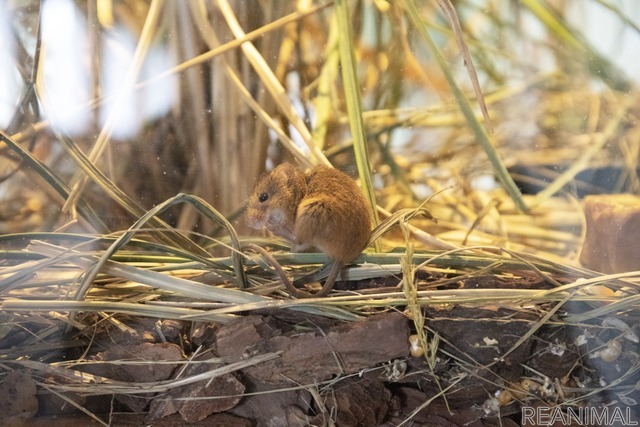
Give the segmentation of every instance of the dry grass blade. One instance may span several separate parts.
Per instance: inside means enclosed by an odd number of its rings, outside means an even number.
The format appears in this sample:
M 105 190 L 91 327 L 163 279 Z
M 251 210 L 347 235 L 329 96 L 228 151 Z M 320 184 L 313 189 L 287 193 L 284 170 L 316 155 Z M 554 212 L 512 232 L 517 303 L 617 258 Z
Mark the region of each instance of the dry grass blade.
M 527 340 L 534 335 L 534 333 L 544 326 L 559 309 L 565 305 L 568 301 L 572 299 L 573 294 L 568 294 L 563 300 L 558 303 L 552 308 L 535 324 L 530 328 L 528 332 L 518 339 L 514 345 L 508 350 L 497 358 L 495 362 L 487 367 L 491 366 L 506 358 L 510 354 L 523 344 Z
M 468 124 L 472 129 L 478 141 L 484 149 L 490 160 L 496 174 L 499 178 L 507 192 L 520 211 L 526 211 L 527 207 L 524 202 L 521 194 L 507 170 L 493 143 L 483 127 L 476 118 L 467 98 L 457 84 L 448 64 L 429 34 L 426 25 L 415 4 L 414 0 L 405 0 L 404 3 L 406 7 L 408 16 L 413 24 L 418 30 L 423 39 L 438 62 L 461 110 Z
M 263 27 L 250 32 L 243 36 L 200 55 L 185 62 L 177 66 L 157 74 L 153 77 L 142 81 L 135 84 L 134 88 L 138 90 L 168 77 L 179 73 L 185 70 L 208 61 L 224 53 L 239 47 L 244 43 L 261 37 L 270 32 L 281 28 L 290 23 L 301 19 L 307 16 L 315 13 L 331 5 L 331 2 L 315 6 L 304 12 L 296 12 L 276 20 Z M 112 94 L 108 94 L 98 99 L 95 99 L 84 105 L 80 105 L 75 108 L 68 111 L 58 112 L 57 117 L 63 117 L 70 116 L 84 110 L 90 109 L 109 101 L 113 101 L 117 95 Z M 12 137 L 17 141 L 22 141 L 28 137 L 33 133 L 38 132 L 51 125 L 50 120 L 44 120 L 33 124 L 27 131 L 15 133 Z
M 276 20 L 260 28 L 247 33 L 242 36 L 202 54 L 171 69 L 163 72 L 150 79 L 144 81 L 137 84 L 135 88 L 139 88 L 166 77 L 178 73 L 196 65 L 206 62 L 226 52 L 241 46 L 245 43 L 254 40 L 263 36 L 267 33 L 281 28 L 292 22 L 298 21 L 306 16 L 313 14 L 331 5 L 331 2 L 314 6 L 303 12 L 296 12 Z
M 107 274 L 150 286 L 191 297 L 206 300 L 240 304 L 249 302 L 268 301 L 268 298 L 263 297 L 237 290 L 219 288 L 164 274 L 112 261 L 105 261 L 102 271 Z M 48 256 L 56 256 L 70 252 L 74 253 L 78 256 L 69 260 L 83 269 L 93 268 L 98 260 L 95 255 L 74 251 L 40 242 L 33 242 L 30 247 L 31 251 Z
M 77 164 L 83 171 L 85 176 L 90 178 L 101 186 L 109 196 L 116 200 L 120 201 L 120 205 L 129 211 L 133 215 L 140 215 L 144 210 L 128 196 L 118 189 L 104 173 L 102 173 L 92 160 L 84 154 L 70 138 L 58 133 L 57 135 L 60 142 Z M 71 201 L 71 198 L 66 199 Z
M 599 387 L 596 387 L 577 398 L 569 399 L 564 403 L 567 405 L 575 405 L 585 401 L 588 401 L 589 397 L 597 395 L 604 391 L 614 389 L 618 387 L 622 384 L 627 383 L 634 380 L 640 370 L 640 364 L 636 363 L 628 368 L 626 372 L 622 373 L 617 379 L 609 383 Z M 637 390 L 637 385 L 634 385 L 632 389 L 627 391 L 627 393 L 632 393 Z
M 486 125 L 489 129 L 491 133 L 493 133 L 493 129 L 478 79 L 476 70 L 463 37 L 463 35 L 459 20 L 455 9 L 449 0 L 437 0 L 438 4 L 443 11 L 451 26 L 457 43 L 460 49 L 472 83 L 472 85 Z
M 121 105 L 133 90 L 141 68 L 146 57 L 159 20 L 164 0 L 152 0 L 144 26 L 130 66 L 128 70 L 120 92 L 118 94 L 109 114 L 108 118 L 98 137 L 88 158 L 92 163 L 96 163 L 109 142 L 113 129 L 120 117 Z M 86 176 L 77 175 L 74 181 L 71 192 L 63 207 L 63 211 L 75 210 L 75 206 L 86 184 Z
M 338 45 L 338 29 L 335 14 L 334 12 L 329 21 L 329 26 L 326 46 L 324 50 L 325 60 L 320 71 L 317 93 L 314 102 L 317 117 L 315 126 L 312 130 L 312 135 L 315 145 L 323 148 L 326 144 L 326 137 L 330 120 L 333 114 L 332 95 L 335 90 L 335 83 L 337 79 L 340 61 L 340 57 Z
M 298 132 L 314 157 L 315 163 L 330 165 L 323 153 L 313 143 L 311 134 L 302 120 L 296 113 L 294 108 L 287 96 L 284 89 L 260 53 L 251 42 L 244 42 L 241 47 L 247 59 L 251 64 L 265 86 L 284 114 Z M 235 37 L 240 38 L 246 36 L 238 21 L 229 3 L 225 0 L 217 0 L 216 2 Z
M 458 246 L 433 236 L 418 228 L 408 224 L 408 228 L 417 239 L 427 247 L 432 248 L 446 250 L 458 249 Z M 393 216 L 393 214 L 378 206 L 378 211 L 389 218 Z M 389 221 L 385 220 L 382 224 L 391 226 L 394 221 Z
M 435 220 L 428 209 L 421 207 L 417 208 L 410 208 L 398 210 L 392 214 L 376 227 L 372 231 L 369 243 L 370 244 L 380 238 L 393 227 L 402 223 L 408 222 L 413 216 L 421 215 L 430 219 Z
M 111 424 L 102 420 L 97 416 L 76 402 L 72 399 L 61 393 L 55 390 L 46 383 L 39 383 L 38 385 L 49 392 L 56 396 L 63 401 L 72 406 L 76 408 L 100 424 L 106 426 L 104 427 L 109 427 Z
M 70 193 L 69 187 L 52 171 L 44 164 L 37 159 L 30 153 L 22 148 L 9 137 L 4 131 L 0 130 L 0 140 L 6 144 L 11 150 L 18 154 L 25 163 L 40 176 L 61 196 L 66 199 Z M 78 207 L 79 212 L 87 221 L 93 225 L 98 232 L 105 232 L 107 227 L 93 210 L 85 202 L 81 200 Z
M 175 204 L 188 203 L 194 206 L 203 214 L 223 227 L 228 233 L 233 246 L 231 258 L 232 259 L 238 287 L 242 288 L 246 288 L 246 278 L 240 250 L 240 243 L 236 231 L 226 218 L 205 201 L 195 196 L 183 194 L 179 194 L 174 197 L 158 205 L 149 211 L 138 220 L 130 229 L 114 242 L 101 258 L 84 280 L 76 299 L 82 299 L 84 294 L 91 284 L 105 262 L 120 248 L 127 244 L 137 231 L 145 225 L 150 220 Z M 202 248 L 202 252 L 207 253 Z
M 252 96 L 247 88 L 243 85 L 241 80 L 235 71 L 229 65 L 227 60 L 221 56 L 220 60 L 223 66 L 225 72 L 244 100 L 263 123 L 277 135 L 282 145 L 290 152 L 294 155 L 297 160 L 307 167 L 311 167 L 312 163 L 290 137 L 283 131 L 281 127 L 259 104 Z M 197 28 L 201 33 L 204 40 L 212 51 L 216 50 L 219 44 L 218 38 L 215 33 L 205 20 L 204 12 L 198 8 L 196 2 L 188 2 L 195 21 L 198 23 Z
M 413 410 L 402 423 L 398 424 L 398 427 L 406 425 L 412 422 L 413 418 L 414 418 L 422 411 L 430 405 L 436 400 L 441 397 L 446 397 L 446 392 L 452 389 L 460 382 L 465 378 L 461 376 L 459 379 L 453 382 L 443 389 L 438 393 L 428 398 L 428 399 Z
M 58 140 L 85 173 L 84 177 L 88 177 L 101 187 L 108 195 L 128 212 L 133 218 L 138 218 L 144 214 L 144 208 L 131 197 L 123 191 L 110 179 L 86 156 L 82 152 L 72 140 L 58 132 Z M 171 233 L 171 236 L 167 237 L 163 234 L 159 235 L 161 240 L 183 246 L 190 247 L 194 250 L 198 249 L 196 245 L 178 233 Z M 151 218 L 150 223 L 155 226 L 170 230 L 172 229 L 163 221 L 157 218 Z M 200 254 L 206 254 L 205 250 L 201 250 Z
M 160 319 L 173 319 L 177 320 L 188 318 L 195 321 L 225 323 L 233 320 L 235 316 L 224 314 L 210 314 L 201 310 L 159 305 L 132 303 L 124 303 L 108 301 L 63 301 L 59 300 L 47 301 L 43 300 L 29 301 L 10 299 L 6 299 L 0 303 L 0 308 L 7 312 L 33 313 L 38 312 L 95 312 L 116 313 L 134 316 L 141 316 Z M 197 295 L 200 299 L 204 292 L 196 292 L 191 288 L 184 286 L 186 282 L 181 282 L 181 289 L 174 292 L 186 295 Z M 168 281 L 164 281 L 160 285 L 170 289 L 176 289 L 175 286 L 167 285 Z M 213 299 L 218 300 L 215 296 Z
M 413 246 L 409 239 L 410 235 L 409 231 L 405 226 L 405 222 L 401 222 L 400 225 L 406 244 L 406 254 L 401 259 L 401 263 L 403 274 L 402 283 L 402 287 L 407 303 L 407 309 L 414 324 L 419 343 L 421 348 L 424 353 L 424 357 L 431 372 L 431 376 L 436 383 L 440 392 L 439 394 L 443 396 L 447 409 L 450 410 L 448 402 L 445 395 L 439 378 L 435 371 L 439 337 L 435 333 L 429 341 L 426 333 L 425 320 L 418 297 L 417 286 L 415 282 L 415 267 L 413 264 Z M 408 419 L 412 419 L 410 415 Z
M 535 207 L 552 196 L 559 191 L 573 179 L 580 172 L 588 166 L 591 159 L 600 152 L 607 142 L 614 137 L 630 108 L 637 103 L 635 96 L 629 96 L 624 98 L 615 114 L 608 122 L 605 128 L 602 132 L 595 135 L 592 142 L 579 158 L 573 161 L 570 167 L 562 173 L 552 182 L 536 195 L 535 199 L 530 207 Z
M 565 317 L 565 321 L 570 323 L 573 322 L 584 322 L 592 319 L 604 317 L 608 315 L 612 315 L 622 313 L 629 311 L 637 311 L 640 306 L 640 295 L 634 295 L 632 296 L 628 296 L 586 312 L 575 314 L 571 314 Z
M 135 232 L 138 230 L 150 220 L 154 219 L 155 216 L 181 199 L 183 195 L 179 195 L 174 198 L 164 203 L 157 206 L 148 212 L 133 225 L 128 232 L 125 233 L 113 242 L 110 247 L 92 267 L 87 266 L 88 270 L 82 281 L 81 285 L 75 296 L 75 300 L 82 300 L 87 292 L 93 284 L 96 277 L 100 272 L 105 263 L 122 247 L 128 243 L 133 237 Z M 200 249 L 201 252 L 206 253 L 205 249 Z M 236 235 L 235 243 L 238 243 Z M 245 277 L 242 273 L 241 277 Z
M 47 258 L 40 260 L 24 262 L 14 268 L 10 267 L 2 269 L 2 273 L 0 275 L 0 294 L 6 294 L 26 281 L 30 281 L 36 276 L 38 272 L 48 267 L 65 263 L 67 259 L 73 257 L 73 254 L 65 254 L 51 258 Z
M 162 393 L 186 385 L 192 384 L 210 379 L 278 358 L 280 353 L 265 353 L 237 362 L 231 363 L 222 367 L 213 369 L 203 373 L 180 379 L 175 379 L 146 383 L 133 383 L 102 378 L 66 368 L 52 367 L 51 365 L 32 361 L 8 361 L 8 363 L 25 366 L 30 369 L 50 375 L 60 376 L 75 383 L 68 384 L 53 384 L 49 386 L 57 390 L 79 392 L 94 395 L 151 393 Z

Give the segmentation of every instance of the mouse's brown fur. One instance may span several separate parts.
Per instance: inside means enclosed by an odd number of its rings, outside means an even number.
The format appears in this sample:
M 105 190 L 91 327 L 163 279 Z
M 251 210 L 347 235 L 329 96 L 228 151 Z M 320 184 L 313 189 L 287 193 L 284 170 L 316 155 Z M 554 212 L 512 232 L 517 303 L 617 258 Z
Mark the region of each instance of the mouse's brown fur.
M 334 265 L 321 291 L 315 294 L 306 293 L 292 286 L 289 290 L 296 297 L 324 296 L 329 293 L 344 264 L 356 258 L 367 244 L 370 236 L 371 222 L 367 201 L 354 181 L 347 175 L 330 167 L 318 166 L 305 174 L 301 172 L 289 163 L 284 163 L 260 179 L 250 197 L 247 206 L 248 224 L 254 228 L 266 228 L 274 234 L 292 242 L 294 251 L 311 246 L 318 248 L 334 261 Z

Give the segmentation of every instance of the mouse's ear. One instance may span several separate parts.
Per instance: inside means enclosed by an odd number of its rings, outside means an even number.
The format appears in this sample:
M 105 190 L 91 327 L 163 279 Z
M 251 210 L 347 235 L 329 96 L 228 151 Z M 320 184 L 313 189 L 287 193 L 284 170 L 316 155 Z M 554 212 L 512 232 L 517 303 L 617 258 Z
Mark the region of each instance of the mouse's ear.
M 298 173 L 297 169 L 291 164 L 289 163 L 283 163 L 279 165 L 271 172 L 272 175 L 280 177 L 288 177 L 292 175 L 294 175 Z
M 304 174 L 296 168 L 296 167 L 289 163 L 283 163 L 275 168 L 272 172 L 272 177 L 273 175 L 275 181 L 279 182 L 283 182 L 289 188 L 300 188 L 305 185 Z

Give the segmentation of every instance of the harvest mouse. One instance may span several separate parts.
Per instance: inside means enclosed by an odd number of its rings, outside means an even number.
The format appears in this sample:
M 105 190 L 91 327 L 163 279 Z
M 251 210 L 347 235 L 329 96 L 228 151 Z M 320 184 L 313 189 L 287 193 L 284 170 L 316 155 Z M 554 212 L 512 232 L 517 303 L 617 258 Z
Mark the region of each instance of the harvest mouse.
M 291 164 L 283 163 L 262 177 L 256 185 L 248 201 L 247 210 L 248 225 L 253 228 L 265 228 L 274 234 L 291 242 L 293 251 L 299 251 L 309 247 L 316 247 L 334 261 L 327 280 L 319 292 L 312 294 L 303 291 L 290 284 L 285 283 L 289 292 L 297 298 L 325 296 L 329 293 L 343 266 L 360 254 L 367 244 L 370 236 L 371 222 L 368 203 L 356 183 L 347 175 L 335 169 L 325 166 L 317 166 L 306 173 L 301 172 Z

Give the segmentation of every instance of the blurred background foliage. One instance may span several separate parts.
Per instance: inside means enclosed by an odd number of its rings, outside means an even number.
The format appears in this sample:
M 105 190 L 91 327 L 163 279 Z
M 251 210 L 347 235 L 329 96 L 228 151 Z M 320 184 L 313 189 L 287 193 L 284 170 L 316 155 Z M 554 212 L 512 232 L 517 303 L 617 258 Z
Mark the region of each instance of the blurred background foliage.
M 489 111 L 491 127 L 484 124 L 452 25 L 441 7 L 449 2 L 364 0 L 343 2 L 256 0 L 129 1 L 15 0 L 0 3 L 0 130 L 0 234 L 54 230 L 105 233 L 126 229 L 147 210 L 181 192 L 198 195 L 232 220 L 241 235 L 248 232 L 239 214 L 258 175 L 286 159 L 302 166 L 328 162 L 358 177 L 353 147 L 354 120 L 348 103 L 358 100 L 367 157 L 359 176 L 370 172 L 378 205 L 388 211 L 416 206 L 439 190 L 428 206 L 439 220 L 437 225 L 425 220 L 423 227 L 441 239 L 458 244 L 493 244 L 572 260 L 579 245 L 582 219 L 577 198 L 589 192 L 638 192 L 639 133 L 636 82 L 640 66 L 639 4 L 633 1 L 460 0 L 452 2 Z M 192 206 L 175 206 L 162 217 L 171 226 L 205 235 L 215 231 L 215 224 L 202 218 Z M 523 210 L 507 195 L 488 153 L 491 148 L 525 193 Z M 344 45 L 353 50 L 356 88 L 350 92 L 344 77 Z M 464 115 L 447 74 L 452 76 L 473 111 L 473 118 Z M 337 12 L 346 11 L 350 32 L 342 26 Z M 485 132 L 489 145 L 478 144 L 478 132 Z M 438 51 L 445 60 L 445 65 L 434 60 Z M 425 41 L 425 27 L 434 47 Z

